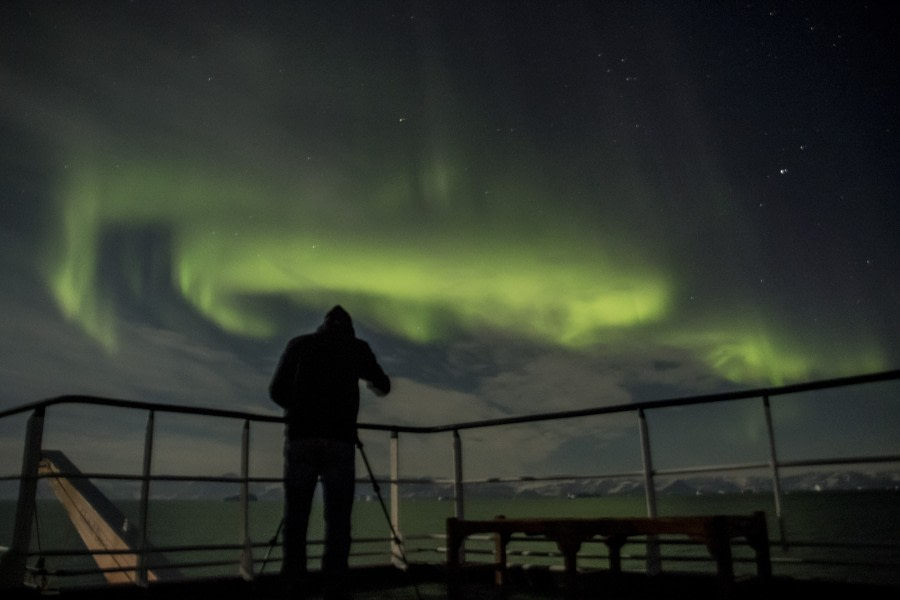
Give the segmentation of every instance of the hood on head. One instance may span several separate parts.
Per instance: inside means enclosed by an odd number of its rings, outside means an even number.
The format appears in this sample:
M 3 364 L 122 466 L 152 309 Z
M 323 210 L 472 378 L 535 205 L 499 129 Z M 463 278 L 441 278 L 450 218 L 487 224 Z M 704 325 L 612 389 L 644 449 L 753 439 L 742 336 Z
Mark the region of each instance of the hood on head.
M 337 305 L 327 312 L 320 330 L 337 331 L 347 332 L 353 334 L 354 332 L 351 315 L 341 306 Z

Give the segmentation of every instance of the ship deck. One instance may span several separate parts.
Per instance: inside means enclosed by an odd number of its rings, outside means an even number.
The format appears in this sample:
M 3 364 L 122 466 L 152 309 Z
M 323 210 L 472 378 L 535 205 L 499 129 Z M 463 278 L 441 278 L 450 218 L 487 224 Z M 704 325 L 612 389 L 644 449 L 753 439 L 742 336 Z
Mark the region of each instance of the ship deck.
M 490 598 L 520 599 L 563 598 L 647 599 L 764 598 L 818 595 L 896 598 L 899 590 L 895 496 L 862 494 L 851 503 L 830 504 L 809 523 L 785 527 L 783 471 L 851 465 L 873 469 L 896 468 L 900 454 L 819 456 L 786 460 L 777 457 L 772 399 L 788 402 L 795 397 L 832 389 L 875 385 L 873 397 L 893 401 L 900 371 L 757 390 L 654 401 L 568 412 L 459 423 L 426 428 L 362 423 L 359 429 L 381 442 L 389 475 L 375 476 L 360 443 L 360 453 L 370 478 L 360 480 L 378 493 L 379 505 L 368 520 L 380 526 L 359 533 L 360 553 L 351 574 L 355 600 L 377 599 Z M 279 532 L 250 499 L 254 486 L 280 486 L 281 473 L 250 475 L 251 456 L 267 452 L 250 444 L 251 432 L 281 431 L 282 417 L 97 397 L 64 396 L 0 412 L 0 424 L 12 418 L 22 431 L 22 472 L 0 476 L 0 480 L 18 487 L 16 500 L 2 525 L 9 541 L 0 538 L 0 592 L 5 600 L 55 595 L 68 599 L 195 598 L 206 600 L 213 595 L 265 599 L 285 597 L 275 572 L 280 552 L 268 560 Z M 742 508 L 767 513 L 767 534 L 773 554 L 771 576 L 763 579 L 758 560 L 760 544 L 746 543 L 757 552 L 755 572 L 729 570 L 726 591 L 717 575 L 689 570 L 711 557 L 690 555 L 668 538 L 663 562 L 657 554 L 662 542 L 636 547 L 624 569 L 616 573 L 612 537 L 653 534 L 648 531 L 597 531 L 598 538 L 579 563 L 573 590 L 572 569 L 575 563 L 566 540 L 546 530 L 537 542 L 555 541 L 559 553 L 541 546 L 517 546 L 503 586 L 494 585 L 494 561 L 507 565 L 494 540 L 483 534 L 463 555 L 463 571 L 444 563 L 449 533 L 439 531 L 449 515 L 466 515 L 465 504 L 481 497 L 467 492 L 497 485 L 511 487 L 573 478 L 580 481 L 639 477 L 649 518 L 657 518 L 657 493 L 662 477 L 733 473 L 765 473 L 771 485 Z M 640 450 L 640 471 L 594 472 L 567 476 L 466 478 L 461 431 L 543 427 L 559 421 L 602 419 L 636 414 L 635 449 Z M 661 471 L 652 465 L 651 432 L 643 413 L 703 405 L 732 406 L 735 401 L 749 401 L 762 413 L 769 455 L 737 463 L 692 465 Z M 62 449 L 44 447 L 44 422 L 65 422 L 69 414 L 111 409 L 127 411 L 146 421 L 141 471 L 108 472 L 102 455 L 73 464 Z M 240 473 L 211 477 L 208 472 L 153 472 L 152 463 L 156 414 L 195 418 L 238 434 L 229 444 L 241 458 Z M 224 511 L 213 511 L 203 532 L 215 530 L 216 536 L 181 536 L 188 527 L 176 528 L 179 535 L 161 539 L 151 536 L 167 513 L 156 513 L 150 482 L 213 483 L 241 491 Z M 448 476 L 409 477 L 400 468 L 400 435 L 439 437 L 451 442 L 453 472 Z M 424 483 L 450 490 L 453 504 L 388 540 L 384 535 L 380 507 L 393 532 L 408 508 L 403 491 Z M 54 493 L 71 521 L 74 514 L 86 515 L 90 528 L 73 521 L 70 539 L 53 533 L 69 525 L 49 526 L 47 510 L 38 515 L 39 484 Z M 132 504 L 123 508 L 100 488 L 112 482 L 125 482 Z M 678 513 L 681 517 L 714 516 L 713 505 L 690 503 Z M 405 571 L 393 566 L 396 538 L 402 539 L 410 567 Z M 857 515 L 838 532 L 818 525 L 845 518 L 851 505 Z M 580 518 L 636 516 L 594 507 Z M 569 508 L 554 504 L 549 519 L 569 519 Z M 306 599 L 322 599 L 321 587 L 312 576 Z M 489 513 L 515 519 L 513 504 Z M 449 573 L 462 577 L 459 588 L 450 585 Z M 121 432 L 124 442 L 135 443 L 131 430 Z M 44 576 L 49 581 L 43 590 L 32 586 Z M 379 481 L 388 487 L 388 499 L 381 498 Z M 535 537 L 530 529 L 518 538 Z M 789 514 L 803 520 L 803 510 Z M 280 445 L 269 450 L 280 457 Z
M 610 600 L 688 600 L 755 599 L 816 597 L 857 598 L 869 600 L 895 599 L 899 591 L 897 587 L 834 580 L 775 577 L 764 583 L 753 577 L 739 579 L 727 594 L 720 589 L 714 576 L 701 574 L 665 573 L 653 576 L 625 572 L 614 577 L 609 572 L 601 570 L 580 572 L 578 588 L 573 595 L 565 588 L 561 573 L 542 569 L 510 569 L 509 582 L 500 587 L 493 583 L 491 568 L 470 568 L 457 598 L 464 600 L 524 600 L 604 598 Z M 206 600 L 217 597 L 269 600 L 301 597 L 283 592 L 278 575 L 266 575 L 249 581 L 236 577 L 156 583 L 143 587 L 131 585 L 113 585 L 55 590 L 24 588 L 3 591 L 5 600 L 22 600 L 53 595 L 68 600 L 112 600 L 163 599 Z M 450 598 L 445 569 L 442 565 L 418 565 L 406 571 L 386 566 L 354 569 L 351 574 L 354 600 L 441 600 Z M 313 572 L 305 600 L 319 600 L 325 598 Z

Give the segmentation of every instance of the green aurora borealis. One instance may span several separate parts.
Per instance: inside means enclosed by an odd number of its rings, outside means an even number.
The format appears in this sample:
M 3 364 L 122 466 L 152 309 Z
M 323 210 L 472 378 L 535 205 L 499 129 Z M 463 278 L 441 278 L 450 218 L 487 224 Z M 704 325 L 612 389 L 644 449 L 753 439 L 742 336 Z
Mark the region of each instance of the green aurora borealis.
M 610 251 L 581 231 L 560 235 L 556 226 L 547 240 L 536 223 L 520 225 L 512 209 L 502 230 L 482 231 L 475 225 L 447 218 L 433 231 L 419 229 L 411 222 L 388 225 L 409 201 L 395 187 L 388 198 L 360 199 L 350 213 L 334 209 L 332 198 L 304 203 L 302 192 L 280 197 L 274 190 L 212 178 L 204 179 L 171 172 L 118 168 L 91 178 L 104 183 L 74 182 L 62 192 L 64 240 L 56 255 L 64 257 L 48 266 L 49 279 L 61 306 L 104 344 L 114 346 L 114 316 L 104 311 L 89 282 L 100 275 L 96 270 L 98 241 L 107 226 L 161 224 L 172 233 L 172 279 L 184 298 L 214 322 L 233 334 L 266 337 L 277 334 L 277 323 L 240 302 L 243 296 L 286 295 L 301 304 L 319 297 L 349 297 L 392 332 L 419 342 L 438 342 L 456 328 L 490 327 L 520 329 L 522 333 L 553 344 L 576 345 L 591 344 L 602 330 L 651 323 L 664 318 L 671 291 L 664 274 L 647 267 L 634 255 L 627 263 L 603 259 Z M 372 225 L 378 231 L 370 235 L 345 220 Z
M 654 330 L 664 343 L 677 344 L 698 353 L 721 376 L 739 383 L 780 384 L 809 377 L 811 365 L 828 362 L 841 373 L 866 372 L 886 368 L 883 357 L 874 346 L 841 359 L 811 346 L 793 345 L 789 332 L 778 332 L 778 322 L 738 304 L 729 320 L 704 326 L 677 326 L 677 276 L 660 256 L 627 235 L 608 235 L 597 227 L 569 223 L 552 214 L 538 221 L 516 214 L 522 198 L 501 188 L 490 201 L 502 228 L 455 216 L 450 205 L 437 226 L 405 219 L 415 200 L 408 184 L 386 180 L 371 196 L 341 201 L 332 189 L 318 190 L 318 198 L 298 187 L 262 184 L 170 168 L 116 166 L 112 169 L 81 168 L 87 176 L 65 180 L 60 189 L 61 229 L 48 236 L 61 241 L 46 266 L 48 282 L 61 309 L 110 351 L 116 350 L 116 307 L 98 292 L 100 240 L 106 228 L 160 226 L 171 234 L 171 282 L 190 305 L 231 335 L 267 338 L 278 335 L 283 324 L 253 300 L 276 295 L 302 306 L 320 307 L 329 298 L 349 298 L 358 316 L 414 343 L 440 343 L 466 332 L 493 328 L 541 343 L 577 348 L 617 339 L 634 331 Z

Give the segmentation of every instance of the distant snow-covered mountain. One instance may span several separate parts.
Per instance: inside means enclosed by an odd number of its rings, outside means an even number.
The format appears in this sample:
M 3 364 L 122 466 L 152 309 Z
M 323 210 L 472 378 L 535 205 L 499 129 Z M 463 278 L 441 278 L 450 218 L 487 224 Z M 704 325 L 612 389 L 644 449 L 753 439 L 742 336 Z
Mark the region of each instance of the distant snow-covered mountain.
M 556 478 L 550 481 L 531 478 L 514 481 L 497 481 L 470 483 L 465 486 L 466 497 L 554 497 L 565 498 L 632 495 L 643 495 L 643 480 L 637 477 L 601 478 L 574 478 Z M 812 471 L 782 476 L 781 486 L 784 493 L 803 492 L 880 490 L 900 491 L 900 471 L 883 471 L 870 473 L 859 471 Z M 657 493 L 663 495 L 692 495 L 764 493 L 772 491 L 772 478 L 763 476 L 693 476 L 680 478 L 657 477 Z M 164 480 L 152 482 L 150 488 L 151 498 L 170 500 L 232 500 L 239 497 L 240 483 L 224 481 L 176 481 Z M 401 485 L 401 496 L 412 499 L 448 499 L 453 497 L 453 486 L 449 483 L 436 483 L 423 479 L 419 481 L 405 482 Z M 138 499 L 140 494 L 140 483 L 120 480 L 97 480 L 96 484 L 109 498 Z M 282 488 L 279 482 L 254 483 L 249 488 L 252 498 L 259 501 L 277 501 L 282 499 Z M 375 491 L 370 482 L 361 481 L 357 486 L 357 495 L 361 497 L 375 497 Z M 39 498 L 52 498 L 53 494 L 48 485 L 39 485 Z M 383 495 L 387 496 L 386 478 L 380 480 Z M 223 474 L 220 479 L 236 479 L 236 474 Z M 12 500 L 16 496 L 3 496 Z

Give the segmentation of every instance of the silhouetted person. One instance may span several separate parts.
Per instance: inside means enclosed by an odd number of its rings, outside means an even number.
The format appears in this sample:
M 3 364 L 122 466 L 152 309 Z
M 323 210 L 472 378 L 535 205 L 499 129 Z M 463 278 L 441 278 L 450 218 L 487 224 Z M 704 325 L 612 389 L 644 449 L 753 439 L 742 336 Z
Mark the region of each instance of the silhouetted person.
M 382 396 L 390 392 L 390 382 L 367 343 L 356 337 L 350 315 L 340 306 L 335 306 L 326 315 L 323 323 L 316 332 L 295 337 L 287 343 L 269 388 L 270 397 L 285 409 L 286 426 L 284 479 L 285 483 L 285 509 L 282 576 L 288 588 L 302 593 L 307 567 L 306 540 L 310 511 L 318 478 L 323 483 L 325 538 L 322 571 L 327 597 L 346 597 L 349 552 L 351 541 L 351 518 L 355 479 L 355 445 L 357 441 L 357 418 L 360 398 L 358 381 L 364 380 L 377 395 Z

